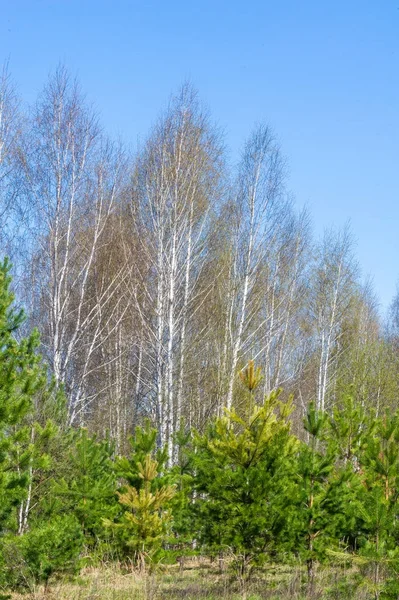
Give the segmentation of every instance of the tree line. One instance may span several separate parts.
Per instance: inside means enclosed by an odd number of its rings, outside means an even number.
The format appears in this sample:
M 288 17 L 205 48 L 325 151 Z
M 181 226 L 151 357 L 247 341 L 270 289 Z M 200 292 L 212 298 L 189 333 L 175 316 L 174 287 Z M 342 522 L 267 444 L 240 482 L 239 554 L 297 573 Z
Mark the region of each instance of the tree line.
M 78 85 L 62 66 L 49 78 L 36 102 L 25 109 L 16 94 L 6 67 L 0 82 L 0 217 L 3 254 L 12 257 L 15 291 L 27 314 L 29 328 L 38 327 L 41 333 L 41 349 L 58 384 L 62 385 L 68 399 L 68 424 L 83 425 L 103 437 L 108 430 L 121 451 L 134 428 L 148 417 L 158 430 L 160 446 L 167 445 L 170 465 L 177 461 L 174 437 L 183 423 L 202 429 L 210 418 L 232 408 L 238 373 L 253 358 L 265 373 L 259 398 L 279 387 L 295 397 L 295 419 L 299 428 L 310 400 L 315 400 L 318 410 L 331 410 L 344 387 L 352 384 L 357 399 L 384 408 L 396 402 L 398 377 L 396 314 L 394 308 L 388 330 L 378 316 L 378 304 L 371 285 L 362 283 L 349 230 L 327 231 L 321 240 L 313 240 L 308 212 L 298 212 L 287 186 L 287 164 L 274 133 L 267 125 L 257 125 L 245 144 L 237 167 L 230 164 L 222 135 L 190 86 L 185 84 L 171 100 L 147 136 L 132 154 L 106 135 Z
M 222 136 L 190 84 L 181 87 L 134 153 L 108 137 L 78 85 L 63 66 L 56 69 L 31 107 L 22 105 L 6 66 L 0 78 L 0 236 L 2 255 L 11 257 L 1 267 L 0 424 L 0 487 L 3 500 L 0 519 L 4 584 L 19 587 L 37 580 L 48 581 L 56 572 L 78 569 L 84 554 L 94 561 L 106 556 L 145 564 L 200 552 L 230 563 L 243 579 L 264 561 L 297 561 L 307 566 L 309 586 L 313 585 L 315 564 L 333 558 L 346 564 L 357 560 L 374 578 L 375 592 L 387 594 L 396 568 L 397 403 L 399 382 L 399 294 L 394 299 L 387 319 L 382 322 L 372 284 L 362 281 L 349 229 L 327 230 L 320 240 L 313 237 L 308 212 L 297 210 L 288 186 L 288 167 L 274 131 L 265 124 L 257 125 L 245 144 L 237 165 L 231 165 Z M 17 559 L 21 575 L 13 579 Z
M 372 598 L 398 598 L 399 541 L 399 488 L 399 413 L 356 402 L 352 390 L 343 395 L 331 411 L 318 410 L 315 402 L 309 403 L 303 421 L 304 441 L 293 433 L 293 401 L 276 388 L 257 405 L 257 391 L 264 386 L 262 370 L 250 361 L 238 379 L 240 403 L 225 410 L 224 415 L 211 417 L 203 431 L 182 426 L 175 436 L 176 459 L 171 466 L 168 445 L 159 446 L 159 433 L 148 420 L 129 437 L 126 452 L 116 453 L 116 439 L 90 434 L 87 428 L 68 425 L 67 399 L 38 353 L 39 339 L 36 331 L 17 340 L 16 335 L 24 316 L 17 310 L 10 289 L 9 265 L 5 261 L 0 267 L 0 585 L 2 599 L 12 590 L 34 592 L 43 583 L 45 593 L 57 578 L 80 573 L 81 567 L 116 562 L 146 571 L 160 564 L 172 564 L 197 555 L 218 561 L 221 570 L 230 569 L 243 587 L 264 564 L 302 565 L 304 592 L 313 598 L 318 565 L 331 564 L 340 570 L 343 597 L 354 597 L 360 587 Z

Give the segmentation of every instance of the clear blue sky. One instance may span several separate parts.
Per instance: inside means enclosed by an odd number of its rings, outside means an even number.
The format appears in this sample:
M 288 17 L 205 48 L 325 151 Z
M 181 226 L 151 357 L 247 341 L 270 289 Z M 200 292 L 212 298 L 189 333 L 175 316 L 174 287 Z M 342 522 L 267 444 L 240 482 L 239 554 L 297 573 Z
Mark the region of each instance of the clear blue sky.
M 274 126 L 290 163 L 290 185 L 299 206 L 307 204 L 312 214 L 316 234 L 329 226 L 343 226 L 349 219 L 357 242 L 357 253 L 364 275 L 371 274 L 383 307 L 388 305 L 394 293 L 399 270 L 399 0 L 302 0 L 190 1 L 166 0 L 153 2 L 86 0 L 0 0 L 0 62 L 9 57 L 11 71 L 24 101 L 33 100 L 51 70 L 61 61 L 78 75 L 90 101 L 94 102 L 108 131 L 132 142 L 144 136 L 173 91 L 187 78 L 194 84 L 217 122 L 226 132 L 226 142 L 234 159 L 254 123 L 264 120 Z

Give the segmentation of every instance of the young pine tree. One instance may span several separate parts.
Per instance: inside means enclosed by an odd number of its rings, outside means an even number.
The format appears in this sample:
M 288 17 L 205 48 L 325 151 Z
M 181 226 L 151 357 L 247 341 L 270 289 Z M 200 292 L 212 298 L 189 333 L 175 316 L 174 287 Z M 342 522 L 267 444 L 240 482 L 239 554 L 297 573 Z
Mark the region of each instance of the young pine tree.
M 362 458 L 362 464 L 361 475 L 363 483 L 360 497 L 362 509 L 361 514 L 363 521 L 363 539 L 359 539 L 359 554 L 367 568 L 371 573 L 371 581 L 375 599 L 384 598 L 397 598 L 399 594 L 399 587 L 397 580 L 399 569 L 399 551 L 398 547 L 399 533 L 399 414 L 387 413 L 377 420 L 374 436 L 369 436 L 367 446 Z
M 336 404 L 328 421 L 329 437 L 331 442 L 335 444 L 338 458 L 345 463 L 351 463 L 354 470 L 359 471 L 361 457 L 367 444 L 373 433 L 375 426 L 375 420 L 369 410 L 356 401 L 351 393 L 347 393 L 343 397 L 341 401 Z
M 39 340 L 36 330 L 26 338 L 17 341 L 17 332 L 24 320 L 24 314 L 13 307 L 14 297 L 10 290 L 9 262 L 5 261 L 0 265 L 0 529 L 1 533 L 14 528 L 16 515 L 14 509 L 26 496 L 29 483 L 29 469 L 33 452 L 30 443 L 30 429 L 26 423 L 26 417 L 32 409 L 34 395 L 46 385 L 46 376 L 37 351 Z
M 9 586 L 13 588 L 33 592 L 38 584 L 43 583 L 47 592 L 51 579 L 67 574 L 75 574 L 80 571 L 81 563 L 80 557 L 84 540 L 80 525 L 73 513 L 72 514 L 55 515 L 49 520 L 44 520 L 37 522 L 23 535 L 6 538 L 3 551 L 6 564 L 5 572 Z
M 54 390 L 48 381 L 47 372 L 38 353 L 39 337 L 36 330 L 23 339 L 18 339 L 18 331 L 24 320 L 24 313 L 13 308 L 14 297 L 10 290 L 11 281 L 9 263 L 5 260 L 0 266 L 0 518 L 1 556 L 4 563 L 1 569 L 1 577 L 11 572 L 6 557 L 11 555 L 10 549 L 15 545 L 21 549 L 28 537 L 30 510 L 37 498 L 33 496 L 36 492 L 36 473 L 46 471 L 49 463 L 49 457 L 46 451 L 48 440 L 53 436 L 53 426 L 46 418 L 39 423 L 37 417 L 42 399 L 53 398 Z M 34 544 L 29 551 L 31 555 L 36 552 Z M 52 572 L 57 565 L 53 564 L 47 571 Z M 51 562 L 51 556 L 47 556 L 47 561 Z
M 192 433 L 185 431 L 182 423 L 180 431 L 175 434 L 176 452 L 178 460 L 169 473 L 170 477 L 170 482 L 174 484 L 176 492 L 171 502 L 171 508 L 173 516 L 173 539 L 171 539 L 171 544 L 174 549 L 174 553 L 178 560 L 181 568 L 183 567 L 184 557 L 196 554 L 195 532 L 193 529 L 193 504 L 195 500 L 194 482 L 195 472 L 193 458 Z
M 147 419 L 143 427 L 137 426 L 135 430 L 135 434 L 129 440 L 131 448 L 129 455 L 121 457 L 116 461 L 116 465 L 117 475 L 129 485 L 139 490 L 143 486 L 144 482 L 140 474 L 140 470 L 146 459 L 148 454 L 157 462 L 158 468 L 158 475 L 153 481 L 152 486 L 162 486 L 165 482 L 165 476 L 168 480 L 169 474 L 165 471 L 165 467 L 167 460 L 167 448 L 157 448 L 157 430 L 152 427 L 150 421 Z
M 345 528 L 355 496 L 357 481 L 350 464 L 339 465 L 338 461 L 337 444 L 328 439 L 328 413 L 316 410 L 315 406 L 311 403 L 304 421 L 304 427 L 308 434 L 309 440 L 307 444 L 302 444 L 298 456 L 296 471 L 297 484 L 296 495 L 297 508 L 294 529 L 297 536 L 295 547 L 307 564 L 308 588 L 312 593 L 315 581 L 315 567 L 316 563 L 325 559 L 329 551 L 337 546 Z
M 193 457 L 195 472 L 194 484 L 198 495 L 194 508 L 196 515 L 199 540 L 212 554 L 217 553 L 231 552 L 235 558 L 234 562 L 240 577 L 246 579 L 257 565 L 269 557 L 285 551 L 289 547 L 293 476 L 293 462 L 297 441 L 290 433 L 289 417 L 292 405 L 279 401 L 279 390 L 268 395 L 261 407 L 253 405 L 251 414 L 241 417 L 233 410 L 227 412 L 225 417 L 217 419 L 202 436 L 196 433 Z
M 116 494 L 116 477 L 113 459 L 113 445 L 109 440 L 97 441 L 95 437 L 90 437 L 86 429 L 82 428 L 77 432 L 69 432 L 70 448 L 68 456 L 60 466 L 62 476 L 53 482 L 53 492 L 54 500 L 50 509 L 50 516 L 66 510 L 75 516 L 80 525 L 87 545 L 91 551 L 108 537 L 103 524 L 103 518 L 114 516 L 118 509 Z
M 119 501 L 123 509 L 123 514 L 117 523 L 105 520 L 106 525 L 118 531 L 120 538 L 128 553 L 140 567 L 156 562 L 162 557 L 162 546 L 170 534 L 171 514 L 168 509 L 169 504 L 175 493 L 174 487 L 169 485 L 154 488 L 154 482 L 158 476 L 158 463 L 147 454 L 142 463 L 138 463 L 137 467 L 140 485 L 136 487 L 127 485 L 124 492 L 118 492 Z

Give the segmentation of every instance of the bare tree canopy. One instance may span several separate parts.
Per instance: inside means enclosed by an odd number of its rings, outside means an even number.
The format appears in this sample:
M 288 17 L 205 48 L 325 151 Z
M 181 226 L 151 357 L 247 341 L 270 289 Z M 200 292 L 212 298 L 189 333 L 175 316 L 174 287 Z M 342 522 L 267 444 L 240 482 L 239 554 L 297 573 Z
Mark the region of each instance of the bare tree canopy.
M 65 67 L 61 66 L 51 75 L 34 105 L 23 114 L 6 67 L 0 78 L 0 212 L 3 253 L 12 254 L 18 292 L 32 324 L 40 328 L 42 349 L 56 380 L 67 391 L 69 423 L 86 425 L 102 436 L 110 431 L 119 452 L 135 425 L 148 417 L 158 428 L 160 446 L 167 446 L 169 465 L 178 459 L 177 434 L 187 426 L 202 429 L 211 416 L 246 401 L 240 397 L 240 376 L 252 359 L 262 367 L 263 379 L 256 391 L 259 400 L 281 386 L 295 394 L 296 418 L 300 419 L 312 399 L 321 411 L 330 411 L 339 400 L 342 387 L 354 384 L 358 398 L 372 398 L 377 407 L 387 406 L 396 390 L 397 298 L 392 306 L 389 334 L 381 327 L 372 287 L 362 285 L 349 229 L 327 232 L 322 240 L 313 241 L 308 211 L 298 211 L 288 187 L 287 164 L 274 131 L 266 124 L 257 125 L 245 144 L 237 168 L 228 164 L 222 135 L 201 104 L 196 90 L 187 83 L 179 89 L 133 156 L 103 133 L 98 117 Z M 383 373 L 387 363 L 392 377 Z

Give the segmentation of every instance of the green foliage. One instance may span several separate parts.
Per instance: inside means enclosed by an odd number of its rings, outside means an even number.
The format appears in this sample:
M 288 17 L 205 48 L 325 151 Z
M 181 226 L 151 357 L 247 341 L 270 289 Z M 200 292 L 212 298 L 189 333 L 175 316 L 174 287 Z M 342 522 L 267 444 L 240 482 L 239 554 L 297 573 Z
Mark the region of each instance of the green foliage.
M 358 481 L 352 469 L 351 463 L 346 463 L 339 465 L 337 450 L 339 446 L 335 437 L 329 439 L 328 432 L 329 419 L 327 414 L 319 411 L 311 403 L 304 421 L 304 427 L 309 436 L 309 444 L 302 444 L 298 456 L 296 472 L 297 476 L 296 500 L 297 504 L 295 530 L 297 537 L 295 544 L 295 548 L 307 565 L 309 585 L 313 585 L 315 563 L 325 559 L 327 551 L 339 543 L 343 531 L 347 530 L 351 512 L 351 506 L 355 497 Z
M 175 494 L 172 499 L 170 504 L 173 517 L 173 536 L 170 541 L 170 545 L 174 550 L 174 555 L 180 559 L 184 556 L 191 555 L 196 553 L 195 544 L 193 544 L 195 533 L 193 530 L 193 504 L 195 500 L 194 493 L 194 486 L 195 472 L 193 458 L 192 436 L 191 432 L 185 432 L 183 425 L 181 429 L 175 436 L 175 443 L 178 450 L 178 462 L 169 472 L 167 481 L 175 486 Z
M 61 408 L 64 404 L 63 397 L 53 382 L 49 383 L 46 369 L 37 350 L 40 341 L 36 330 L 26 338 L 18 339 L 18 330 L 24 320 L 23 312 L 15 310 L 13 306 L 14 297 L 10 291 L 9 263 L 5 260 L 0 266 L 0 524 L 3 577 L 15 585 L 21 585 L 22 581 L 47 581 L 53 572 L 67 568 L 71 554 L 68 539 L 68 528 L 66 524 L 58 525 L 57 520 L 29 528 L 32 523 L 32 507 L 38 512 L 37 507 L 41 504 L 45 481 L 51 464 L 50 447 L 58 428 L 48 417 L 56 415 L 62 421 Z M 73 530 L 74 545 L 78 544 L 79 535 Z M 20 559 L 19 569 L 13 563 Z
M 134 436 L 130 438 L 131 451 L 128 457 L 120 457 L 116 462 L 117 475 L 127 482 L 127 484 L 139 490 L 143 484 L 143 480 L 140 474 L 140 470 L 146 459 L 147 455 L 151 455 L 156 460 L 160 474 L 167 462 L 167 448 L 162 449 L 157 447 L 157 430 L 152 427 L 150 421 L 146 420 L 144 427 L 136 427 Z M 162 485 L 163 480 L 158 477 L 153 483 L 155 485 Z
M 45 385 L 45 374 L 36 350 L 39 342 L 37 331 L 18 342 L 15 336 L 24 319 L 23 312 L 13 309 L 14 298 L 10 291 L 9 265 L 6 261 L 0 265 L 0 532 L 13 526 L 11 520 L 13 509 L 25 496 L 29 480 L 29 468 L 32 455 L 30 444 L 30 430 L 24 421 L 32 407 L 33 396 Z
M 304 421 L 305 444 L 293 436 L 290 430 L 291 401 L 282 402 L 279 391 L 272 392 L 259 407 L 254 402 L 262 376 L 252 360 L 239 374 L 243 387 L 237 407 L 211 422 L 203 434 L 180 429 L 175 438 L 175 466 L 167 468 L 167 451 L 157 446 L 158 433 L 147 421 L 130 440 L 130 455 L 114 458 L 114 445 L 108 438 L 100 442 L 83 428 L 76 430 L 65 427 L 65 396 L 48 377 L 37 350 L 39 340 L 36 332 L 18 342 L 16 335 L 24 316 L 13 308 L 8 263 L 0 264 L 0 586 L 32 590 L 36 585 L 64 575 L 77 573 L 82 563 L 101 555 L 106 544 L 118 558 L 129 558 L 142 567 L 197 551 L 231 558 L 242 583 L 264 561 L 288 562 L 295 558 L 307 566 L 309 591 L 314 592 L 315 564 L 325 561 L 355 565 L 363 587 L 377 599 L 397 598 L 399 565 L 399 414 L 392 411 L 377 418 L 373 408 L 358 400 L 353 386 L 339 398 L 330 414 L 319 412 L 311 403 Z M 327 592 L 343 598 L 358 582 L 358 575 L 338 582 Z
M 43 583 L 48 584 L 50 578 L 68 573 L 73 574 L 77 573 L 80 567 L 80 555 L 83 545 L 83 537 L 79 523 L 73 515 L 54 516 L 49 522 L 43 522 L 35 526 L 27 533 L 18 537 L 12 535 L 2 541 L 2 551 L 7 579 L 12 588 L 26 588 L 31 591 L 37 583 Z
M 95 437 L 90 437 L 85 428 L 69 433 L 70 449 L 67 462 L 62 467 L 63 472 L 61 478 L 55 480 L 53 486 L 53 502 L 50 510 L 56 514 L 65 510 L 74 515 L 81 526 L 87 545 L 92 546 L 105 535 L 102 518 L 107 517 L 112 517 L 117 511 L 116 492 L 116 476 L 112 458 L 113 454 L 113 445 L 109 440 L 97 441 Z
M 329 419 L 329 433 L 330 443 L 335 444 L 337 454 L 339 459 L 345 462 L 351 462 L 355 469 L 358 467 L 360 458 L 365 448 L 368 441 L 372 436 L 376 425 L 376 421 L 365 407 L 356 402 L 351 393 L 346 393 L 340 402 L 335 406 Z
M 61 398 L 53 383 L 48 382 L 46 370 L 37 351 L 39 340 L 36 330 L 28 337 L 17 340 L 18 330 L 24 320 L 23 312 L 15 310 L 13 306 L 14 297 L 10 291 L 9 263 L 5 261 L 0 266 L 0 531 L 26 531 L 27 521 L 34 498 L 38 472 L 44 473 L 49 465 L 48 442 L 54 434 L 54 425 L 48 419 L 48 409 L 55 404 L 54 397 L 61 406 Z
M 169 534 L 170 529 L 171 515 L 167 508 L 175 493 L 174 487 L 166 485 L 152 491 L 153 483 L 158 475 L 158 464 L 148 453 L 143 462 L 138 464 L 138 475 L 142 484 L 137 488 L 128 485 L 123 493 L 118 493 L 119 501 L 123 508 L 123 514 L 118 524 L 105 519 L 105 525 L 118 531 L 121 539 L 129 550 L 138 564 L 152 563 L 160 558 L 162 544 Z
M 363 520 L 362 535 L 359 540 L 359 555 L 366 560 L 366 564 L 372 571 L 371 578 L 376 590 L 383 589 L 383 579 L 399 571 L 399 550 L 397 544 L 399 536 L 399 527 L 398 522 L 399 512 L 398 508 L 399 488 L 399 414 L 386 414 L 376 421 L 375 435 L 368 437 L 366 446 L 362 458 L 362 475 L 363 485 L 360 497 L 362 509 L 361 515 Z
M 346 440 L 352 439 L 355 450 L 345 453 L 345 457 L 355 473 L 358 485 L 352 489 L 353 494 L 347 505 L 355 509 L 356 517 L 352 519 L 344 537 L 350 541 L 347 549 L 349 553 L 332 553 L 335 557 L 340 556 L 342 560 L 349 560 L 358 566 L 363 576 L 363 584 L 375 598 L 396 598 L 396 578 L 399 571 L 399 553 L 397 548 L 399 512 L 397 506 L 399 494 L 399 453 L 398 449 L 399 433 L 399 420 L 397 414 L 386 414 L 381 418 L 373 418 L 350 401 L 345 406 L 341 417 L 342 427 L 332 429 L 342 439 L 342 433 L 346 433 Z M 335 443 L 340 447 L 339 439 Z M 339 538 L 338 530 L 335 537 Z
M 255 406 L 252 415 L 246 419 L 239 416 L 234 410 L 214 422 L 203 436 L 196 435 L 193 459 L 196 472 L 195 483 L 198 496 L 195 505 L 199 538 L 213 552 L 230 551 L 237 559 L 237 566 L 241 572 L 248 571 L 268 557 L 281 551 L 288 542 L 292 503 L 291 496 L 293 456 L 297 447 L 297 441 L 290 434 L 289 416 L 291 411 L 290 403 L 279 402 L 279 392 L 275 391 L 266 399 L 263 407 Z

